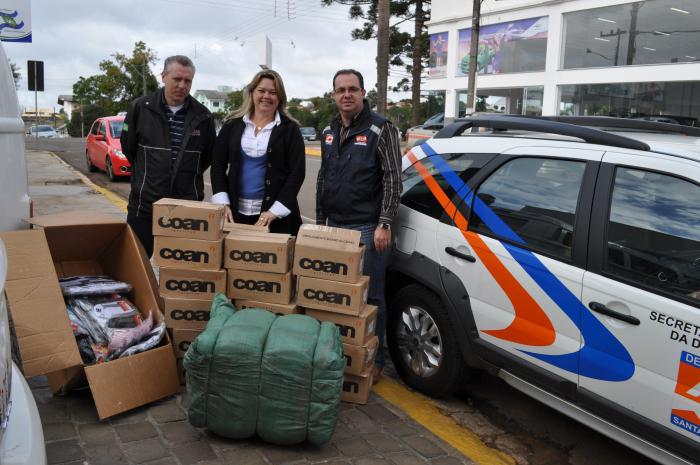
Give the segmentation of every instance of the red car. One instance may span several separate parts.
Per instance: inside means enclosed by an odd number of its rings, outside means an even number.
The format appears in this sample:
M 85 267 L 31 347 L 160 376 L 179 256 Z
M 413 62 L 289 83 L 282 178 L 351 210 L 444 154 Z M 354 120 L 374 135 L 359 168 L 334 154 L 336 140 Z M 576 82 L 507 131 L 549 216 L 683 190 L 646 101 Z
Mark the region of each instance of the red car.
M 115 181 L 118 177 L 131 175 L 131 166 L 121 150 L 120 137 L 124 122 L 124 116 L 99 117 L 93 124 L 87 137 L 86 142 L 86 161 L 87 167 L 90 172 L 95 172 L 99 170 L 105 171 L 110 181 Z

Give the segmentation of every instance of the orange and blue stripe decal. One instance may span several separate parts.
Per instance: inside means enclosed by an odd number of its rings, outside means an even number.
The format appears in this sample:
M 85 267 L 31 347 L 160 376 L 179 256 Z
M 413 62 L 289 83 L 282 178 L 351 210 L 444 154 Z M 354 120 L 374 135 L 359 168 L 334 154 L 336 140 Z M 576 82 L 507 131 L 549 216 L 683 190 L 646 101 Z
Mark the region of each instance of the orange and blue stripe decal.
M 580 331 L 584 344 L 578 351 L 561 355 L 543 354 L 530 350 L 518 349 L 524 353 L 563 370 L 590 378 L 608 381 L 625 381 L 634 374 L 635 366 L 630 354 L 621 342 L 598 320 L 588 310 L 578 297 L 571 292 L 533 253 L 513 244 L 501 242 L 502 246 Z M 406 156 L 413 163 L 433 194 L 455 223 L 513 305 L 515 314 L 514 319 L 508 327 L 498 330 L 487 330 L 483 332 L 500 339 L 532 347 L 551 345 L 554 341 L 555 334 L 552 322 L 535 300 L 516 280 L 496 255 L 476 234 L 467 230 L 467 220 L 456 208 L 420 160 L 411 150 Z M 426 142 L 418 147 L 445 179 L 453 190 L 468 204 L 472 205 L 473 212 L 497 235 L 517 244 L 526 243 L 484 203 L 473 192 L 450 167 L 440 155 Z

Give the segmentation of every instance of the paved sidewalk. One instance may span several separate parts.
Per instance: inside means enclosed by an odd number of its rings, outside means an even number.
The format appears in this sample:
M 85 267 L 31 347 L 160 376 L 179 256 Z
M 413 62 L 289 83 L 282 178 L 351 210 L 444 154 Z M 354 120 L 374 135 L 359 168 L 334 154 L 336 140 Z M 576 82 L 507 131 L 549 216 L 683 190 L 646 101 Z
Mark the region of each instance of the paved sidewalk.
M 366 407 L 342 403 L 338 424 L 331 442 L 321 447 L 308 446 L 275 447 L 258 440 L 230 440 L 213 436 L 205 430 L 191 427 L 186 416 L 187 398 L 185 391 L 178 395 L 100 422 L 88 388 L 63 396 L 53 396 L 44 377 L 37 377 L 30 380 L 42 420 L 49 464 L 86 465 L 142 464 L 161 465 L 225 465 L 269 465 L 326 463 L 330 465 L 377 465 L 384 464 L 407 465 L 452 465 L 473 463 L 411 419 L 402 411 L 374 394 Z M 84 182 L 84 178 L 57 157 L 47 152 L 27 151 L 31 195 L 34 201 L 36 215 L 78 210 L 112 214 L 124 218 L 126 213 Z

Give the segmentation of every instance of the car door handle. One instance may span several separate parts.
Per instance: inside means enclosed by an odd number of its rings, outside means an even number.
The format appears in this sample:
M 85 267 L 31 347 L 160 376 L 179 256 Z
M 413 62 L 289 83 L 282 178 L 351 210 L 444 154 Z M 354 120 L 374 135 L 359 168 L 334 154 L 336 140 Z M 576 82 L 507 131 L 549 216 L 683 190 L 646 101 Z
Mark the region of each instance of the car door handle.
M 450 255 L 460 258 L 473 263 L 476 262 L 476 258 L 474 256 L 457 251 L 455 248 L 451 247 L 446 247 L 444 251 Z
M 634 325 L 640 325 L 640 320 L 633 316 L 618 312 L 609 308 L 602 304 L 597 302 L 589 302 L 589 308 L 594 311 L 628 323 Z

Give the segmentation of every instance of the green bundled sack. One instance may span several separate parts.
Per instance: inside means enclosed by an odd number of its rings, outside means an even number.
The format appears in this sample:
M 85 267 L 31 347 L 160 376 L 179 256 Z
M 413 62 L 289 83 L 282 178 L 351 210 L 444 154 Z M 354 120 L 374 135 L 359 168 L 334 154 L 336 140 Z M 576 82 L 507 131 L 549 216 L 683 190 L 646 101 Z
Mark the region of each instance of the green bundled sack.
M 286 445 L 306 441 L 318 445 L 329 441 L 335 428 L 345 365 L 339 331 L 334 324 L 327 322 L 321 323 L 304 315 L 277 316 L 265 310 L 257 309 L 236 310 L 226 296 L 218 294 L 213 301 L 210 320 L 206 328 L 191 345 L 184 358 L 189 404 L 189 421 L 195 427 L 205 427 L 222 436 L 232 438 L 247 438 L 256 434 L 268 442 Z

